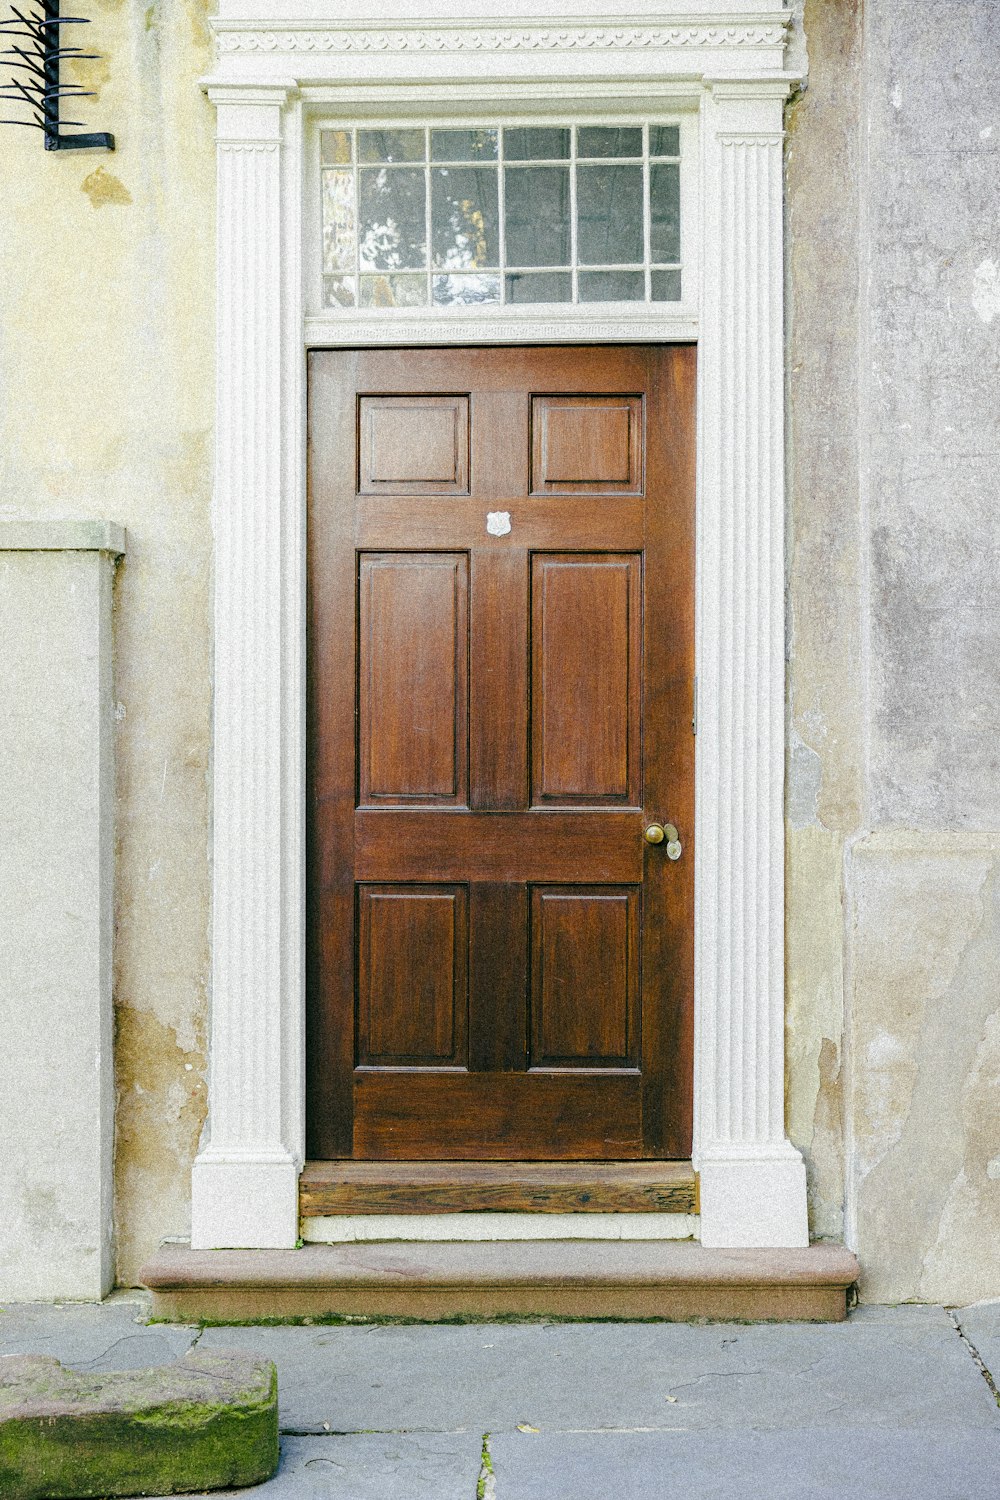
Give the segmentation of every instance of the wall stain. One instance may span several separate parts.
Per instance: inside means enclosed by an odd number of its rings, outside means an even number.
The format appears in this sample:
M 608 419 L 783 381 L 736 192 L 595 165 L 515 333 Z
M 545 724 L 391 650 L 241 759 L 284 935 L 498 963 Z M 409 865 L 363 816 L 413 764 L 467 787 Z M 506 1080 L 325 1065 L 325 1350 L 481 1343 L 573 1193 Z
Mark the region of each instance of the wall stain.
M 107 204 L 128 205 L 133 202 L 131 195 L 120 179 L 101 166 L 82 181 L 81 189 L 89 198 L 93 207 L 97 209 Z
M 181 1047 L 176 1030 L 149 1011 L 119 1004 L 116 1009 L 115 1067 L 119 1093 L 115 1139 L 116 1207 L 119 1283 L 136 1284 L 140 1263 L 162 1233 L 159 1223 L 163 1203 L 177 1192 L 178 1179 L 186 1185 L 207 1111 L 206 1060 L 200 1026 L 195 1049 Z

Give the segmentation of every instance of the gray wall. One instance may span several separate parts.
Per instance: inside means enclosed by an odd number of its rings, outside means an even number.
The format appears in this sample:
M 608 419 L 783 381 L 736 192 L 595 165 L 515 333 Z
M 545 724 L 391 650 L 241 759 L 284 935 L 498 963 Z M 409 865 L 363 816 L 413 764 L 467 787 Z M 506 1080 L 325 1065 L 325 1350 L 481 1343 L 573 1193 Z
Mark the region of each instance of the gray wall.
M 1000 839 L 1000 619 L 994 585 L 998 547 L 1000 268 L 1000 7 L 988 0 L 870 0 L 866 7 L 823 1 L 805 7 L 811 80 L 789 115 L 790 383 L 790 739 L 789 814 L 790 1127 L 810 1157 L 815 1230 L 835 1234 L 843 1203 L 848 1237 L 861 1254 L 868 1298 L 960 1301 L 1000 1294 L 1000 914 L 995 878 Z M 839 1181 L 840 1137 L 846 1151 L 846 1182 Z M 844 943 L 829 940 L 839 922 Z

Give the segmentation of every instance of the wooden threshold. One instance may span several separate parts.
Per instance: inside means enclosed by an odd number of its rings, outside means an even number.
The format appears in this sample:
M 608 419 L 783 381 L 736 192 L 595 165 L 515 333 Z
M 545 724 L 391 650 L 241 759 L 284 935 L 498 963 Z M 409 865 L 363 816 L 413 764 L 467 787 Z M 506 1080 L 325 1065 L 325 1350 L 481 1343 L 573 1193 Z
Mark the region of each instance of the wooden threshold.
M 697 1179 L 689 1161 L 615 1162 L 324 1161 L 307 1163 L 300 1179 L 299 1200 L 301 1217 L 355 1214 L 413 1214 L 479 1212 L 647 1212 L 693 1214 L 697 1212 Z
M 845 1317 L 847 1290 L 860 1274 L 857 1259 L 840 1244 L 815 1244 L 806 1249 L 707 1249 L 691 1241 L 633 1242 L 522 1242 L 307 1245 L 302 1250 L 194 1251 L 181 1244 L 163 1245 L 139 1274 L 153 1294 L 153 1317 L 170 1321 L 228 1321 L 398 1317 L 432 1321 L 457 1318 L 533 1317 L 839 1321 Z

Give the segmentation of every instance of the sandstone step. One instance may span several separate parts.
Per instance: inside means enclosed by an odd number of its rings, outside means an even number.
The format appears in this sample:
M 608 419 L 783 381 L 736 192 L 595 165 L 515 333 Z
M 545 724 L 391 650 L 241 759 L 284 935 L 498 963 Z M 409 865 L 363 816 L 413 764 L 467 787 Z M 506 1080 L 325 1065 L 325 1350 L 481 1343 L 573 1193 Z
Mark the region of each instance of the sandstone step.
M 278 1462 L 277 1376 L 272 1361 L 233 1351 L 193 1352 L 171 1366 L 102 1374 L 72 1372 L 48 1355 L 0 1357 L 0 1494 L 7 1500 L 62 1500 L 67 1497 L 102 1497 L 184 1493 L 258 1484 L 274 1475 Z
M 164 1245 L 143 1269 L 140 1279 L 152 1291 L 154 1317 L 177 1321 L 399 1316 L 433 1321 L 451 1317 L 554 1316 L 585 1318 L 733 1319 L 834 1321 L 845 1318 L 847 1290 L 859 1275 L 858 1261 L 842 1244 L 818 1243 L 804 1249 L 720 1250 L 685 1241 L 607 1241 L 397 1242 L 307 1245 L 298 1250 L 193 1250 L 178 1242 Z

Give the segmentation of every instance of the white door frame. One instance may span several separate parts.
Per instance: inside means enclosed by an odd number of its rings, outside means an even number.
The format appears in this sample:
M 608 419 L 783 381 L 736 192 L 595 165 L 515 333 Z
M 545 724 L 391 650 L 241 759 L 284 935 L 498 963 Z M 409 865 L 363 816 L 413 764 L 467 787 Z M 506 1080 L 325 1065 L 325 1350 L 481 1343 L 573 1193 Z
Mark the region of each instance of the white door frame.
M 415 330 L 413 320 L 383 323 L 381 338 L 411 342 L 699 338 L 696 659 L 698 690 L 696 765 L 695 1164 L 700 1173 L 701 1239 L 706 1246 L 799 1246 L 807 1243 L 805 1169 L 784 1131 L 784 572 L 783 103 L 797 79 L 783 69 L 788 13 L 760 2 L 715 13 L 715 0 L 700 0 L 698 17 L 672 14 L 672 5 L 610 23 L 578 6 L 571 21 L 550 14 L 485 26 L 452 17 L 374 26 L 343 16 L 343 0 L 300 0 L 304 20 L 260 19 L 261 0 L 224 0 L 217 29 L 220 61 L 206 85 L 218 112 L 218 268 L 214 622 L 213 913 L 209 1123 L 193 1172 L 193 1247 L 290 1248 L 298 1237 L 298 1177 L 304 1154 L 305 345 L 339 338 L 332 319 L 306 320 L 303 218 L 309 112 L 356 114 L 360 102 L 377 99 L 383 112 L 430 116 L 459 98 L 502 98 L 524 108 L 622 107 L 626 100 L 684 101 L 699 112 L 699 281 L 697 305 L 677 313 L 645 306 L 611 325 L 546 312 L 529 328 L 509 318 Z M 342 325 L 342 341 L 364 337 L 356 321 Z M 426 0 L 438 18 L 450 0 Z

